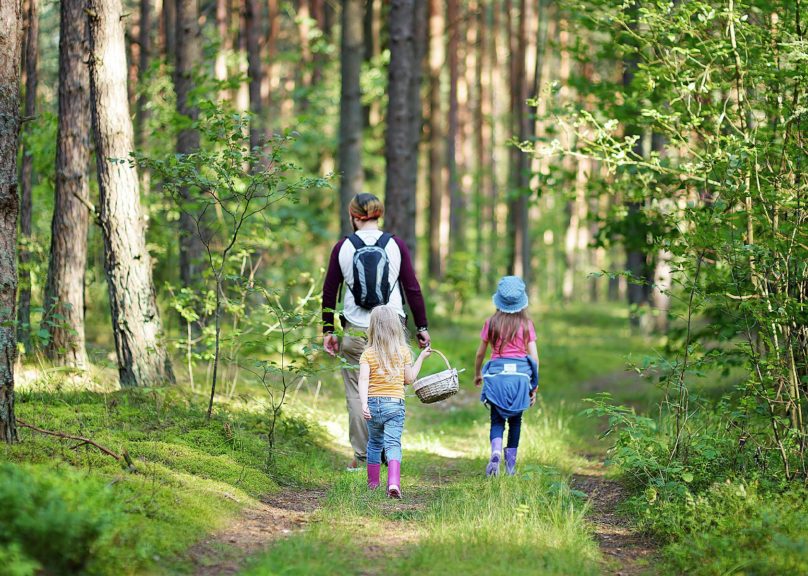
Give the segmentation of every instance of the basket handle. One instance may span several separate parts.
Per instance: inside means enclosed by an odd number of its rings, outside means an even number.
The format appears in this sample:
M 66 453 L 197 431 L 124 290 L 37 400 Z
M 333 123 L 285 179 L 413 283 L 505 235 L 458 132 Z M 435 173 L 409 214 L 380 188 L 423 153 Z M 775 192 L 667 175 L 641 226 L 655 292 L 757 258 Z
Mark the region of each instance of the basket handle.
M 442 358 L 445 363 L 447 367 L 447 369 L 451 369 L 451 366 L 448 360 L 444 354 L 438 350 L 434 348 L 431 348 L 431 351 L 436 353 Z

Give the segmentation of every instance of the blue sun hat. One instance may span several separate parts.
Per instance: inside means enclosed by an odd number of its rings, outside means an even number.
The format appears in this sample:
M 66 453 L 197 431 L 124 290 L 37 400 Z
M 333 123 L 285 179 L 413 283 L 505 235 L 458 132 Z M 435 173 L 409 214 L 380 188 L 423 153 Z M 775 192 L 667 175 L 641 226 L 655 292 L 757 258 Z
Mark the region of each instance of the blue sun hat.
M 524 281 L 519 276 L 505 276 L 499 282 L 497 291 L 493 296 L 493 302 L 500 311 L 507 313 L 516 313 L 524 309 L 528 306 L 528 298 Z

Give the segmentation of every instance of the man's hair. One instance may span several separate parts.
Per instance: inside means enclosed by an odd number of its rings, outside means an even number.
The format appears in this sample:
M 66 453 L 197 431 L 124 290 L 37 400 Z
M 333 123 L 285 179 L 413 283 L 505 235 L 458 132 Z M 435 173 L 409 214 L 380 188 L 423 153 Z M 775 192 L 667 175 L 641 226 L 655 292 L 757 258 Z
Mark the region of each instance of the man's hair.
M 349 212 L 352 218 L 364 221 L 367 220 L 376 220 L 380 218 L 384 215 L 384 205 L 375 195 L 368 193 L 359 193 L 351 201 L 349 207 Z

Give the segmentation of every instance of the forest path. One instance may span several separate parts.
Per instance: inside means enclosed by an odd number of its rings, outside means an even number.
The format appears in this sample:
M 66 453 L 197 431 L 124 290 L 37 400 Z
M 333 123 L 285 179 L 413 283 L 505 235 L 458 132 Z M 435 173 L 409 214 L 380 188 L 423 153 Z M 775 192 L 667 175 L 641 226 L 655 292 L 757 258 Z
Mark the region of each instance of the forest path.
M 627 497 L 625 488 L 616 480 L 606 478 L 606 466 L 603 453 L 582 453 L 588 463 L 571 476 L 571 487 L 587 494 L 592 508 L 589 518 L 593 525 L 596 540 L 607 564 L 604 568 L 604 572 L 621 576 L 634 576 L 650 573 L 649 563 L 657 553 L 657 546 L 652 540 L 638 531 L 632 525 L 631 521 L 618 513 L 618 507 Z M 642 376 L 633 371 L 620 370 L 591 379 L 581 384 L 583 394 L 590 393 L 610 392 L 618 385 L 623 392 L 640 392 L 646 383 Z
M 312 489 L 308 490 L 289 490 L 263 497 L 259 504 L 244 511 L 231 523 L 219 531 L 210 535 L 189 550 L 188 555 L 193 567 L 191 572 L 196 576 L 233 575 L 238 573 L 249 558 L 263 551 L 273 542 L 305 528 L 311 515 L 318 509 L 320 502 L 327 492 L 323 489 Z
M 606 478 L 603 461 L 590 459 L 588 465 L 573 476 L 571 481 L 572 487 L 587 494 L 593 510 L 589 516 L 594 528 L 595 538 L 608 565 L 604 568 L 604 572 L 621 576 L 634 576 L 648 573 L 650 561 L 656 553 L 656 546 L 654 542 L 634 528 L 630 520 L 621 516 L 616 509 L 626 497 L 625 488 L 617 481 Z

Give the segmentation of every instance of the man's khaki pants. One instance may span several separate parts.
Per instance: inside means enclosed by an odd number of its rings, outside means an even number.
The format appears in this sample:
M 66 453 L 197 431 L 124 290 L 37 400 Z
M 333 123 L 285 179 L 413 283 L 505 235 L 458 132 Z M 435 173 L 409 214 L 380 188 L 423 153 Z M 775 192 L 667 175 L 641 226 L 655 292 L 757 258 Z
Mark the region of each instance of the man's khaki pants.
M 367 346 L 366 334 L 364 330 L 346 323 L 341 345 L 341 354 L 344 359 L 355 368 L 342 368 L 342 374 L 345 387 L 346 399 L 349 418 L 349 438 L 356 460 L 362 462 L 366 461 L 368 434 L 367 425 L 362 413 L 362 407 L 359 393 L 358 378 L 359 373 L 358 366 L 360 357 Z

